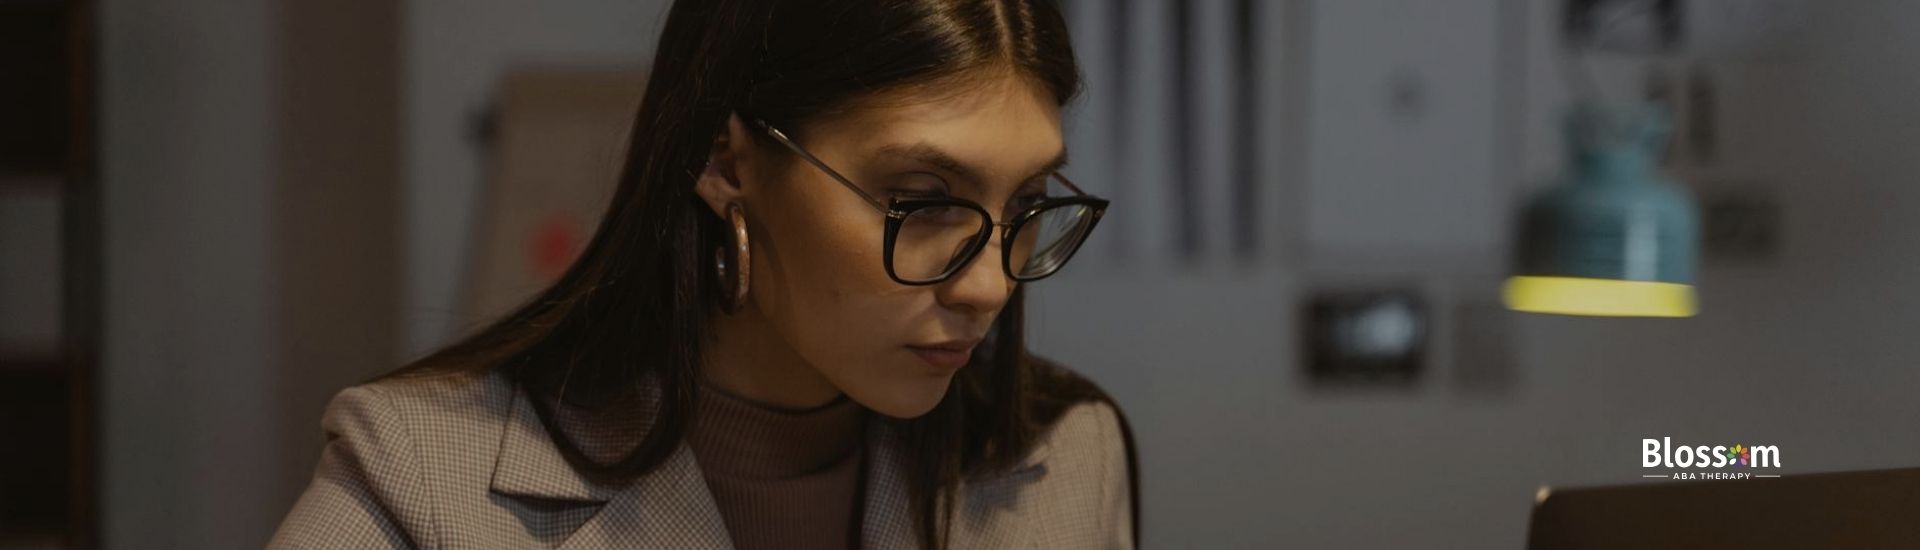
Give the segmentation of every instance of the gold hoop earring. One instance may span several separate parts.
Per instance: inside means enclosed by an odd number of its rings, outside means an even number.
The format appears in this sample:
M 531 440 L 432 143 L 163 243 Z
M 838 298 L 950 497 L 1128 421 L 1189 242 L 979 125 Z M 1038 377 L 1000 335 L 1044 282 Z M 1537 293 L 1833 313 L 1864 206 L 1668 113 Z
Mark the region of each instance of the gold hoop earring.
M 716 269 L 722 288 L 731 287 L 731 291 L 722 296 L 723 309 L 730 314 L 744 305 L 750 284 L 750 241 L 744 215 L 744 208 L 738 203 L 729 203 L 727 207 L 727 218 L 732 226 L 734 234 L 733 262 L 729 262 L 726 246 L 715 249 Z M 729 278 L 729 266 L 732 272 Z

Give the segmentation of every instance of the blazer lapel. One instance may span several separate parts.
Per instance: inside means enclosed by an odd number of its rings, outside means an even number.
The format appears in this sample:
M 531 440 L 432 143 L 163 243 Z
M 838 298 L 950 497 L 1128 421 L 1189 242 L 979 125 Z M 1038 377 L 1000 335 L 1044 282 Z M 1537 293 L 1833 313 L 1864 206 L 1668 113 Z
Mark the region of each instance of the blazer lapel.
M 891 423 L 884 421 L 876 414 L 869 414 L 866 473 L 867 477 L 864 495 L 862 525 L 862 549 L 901 549 L 918 548 L 914 531 L 905 467 L 897 436 Z
M 516 388 L 510 414 L 505 428 L 490 485 L 492 492 L 508 495 L 553 500 L 605 503 L 620 491 L 620 487 L 595 483 L 576 474 L 554 444 L 525 391 Z
M 562 550 L 596 548 L 679 548 L 724 550 L 733 548 L 733 543 L 689 448 L 682 443 L 666 462 L 617 495 L 560 546 Z
M 1030 548 L 1028 513 L 1020 506 L 1026 486 L 1045 477 L 1048 449 L 1043 444 L 1011 471 L 964 481 L 959 487 L 958 510 L 951 516 L 955 524 L 950 532 L 951 549 Z M 862 541 L 864 549 L 921 548 L 914 531 L 902 441 L 895 426 L 876 417 L 870 427 L 868 476 Z
M 493 492 L 511 497 L 578 504 L 598 508 L 564 539 L 558 548 L 569 549 L 622 547 L 731 549 L 732 543 L 691 452 L 683 443 L 661 466 L 624 486 L 597 483 L 576 473 L 554 445 L 525 391 L 516 391 L 490 485 Z

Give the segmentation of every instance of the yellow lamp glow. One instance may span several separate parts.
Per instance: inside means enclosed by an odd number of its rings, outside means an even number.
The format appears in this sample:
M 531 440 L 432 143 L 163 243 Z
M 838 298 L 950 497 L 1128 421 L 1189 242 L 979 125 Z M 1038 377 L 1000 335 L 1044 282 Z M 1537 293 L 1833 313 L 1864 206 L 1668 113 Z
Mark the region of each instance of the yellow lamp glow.
M 1691 317 L 1697 313 L 1696 295 L 1691 285 L 1664 282 L 1553 276 L 1515 276 L 1508 279 L 1502 290 L 1507 308 L 1518 311 L 1569 315 L 1655 317 Z

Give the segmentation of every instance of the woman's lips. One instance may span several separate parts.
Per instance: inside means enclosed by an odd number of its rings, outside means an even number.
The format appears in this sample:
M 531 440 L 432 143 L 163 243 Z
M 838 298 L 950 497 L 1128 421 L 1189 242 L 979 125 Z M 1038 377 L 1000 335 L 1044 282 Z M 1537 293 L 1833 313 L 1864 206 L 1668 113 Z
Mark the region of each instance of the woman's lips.
M 947 370 L 956 370 L 964 366 L 968 363 L 973 347 L 972 345 L 958 346 L 941 346 L 906 346 L 930 365 Z

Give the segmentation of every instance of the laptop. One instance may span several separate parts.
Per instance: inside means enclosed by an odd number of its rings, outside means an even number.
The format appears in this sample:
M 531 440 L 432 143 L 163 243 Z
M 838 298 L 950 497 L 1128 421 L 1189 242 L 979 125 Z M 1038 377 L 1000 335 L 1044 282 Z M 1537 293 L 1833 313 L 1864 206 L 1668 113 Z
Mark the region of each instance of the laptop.
M 1806 474 L 1738 480 L 1686 481 L 1567 489 L 1545 488 L 1532 512 L 1527 547 L 1536 550 L 1632 549 L 1920 549 L 1920 468 L 1906 469 Z

